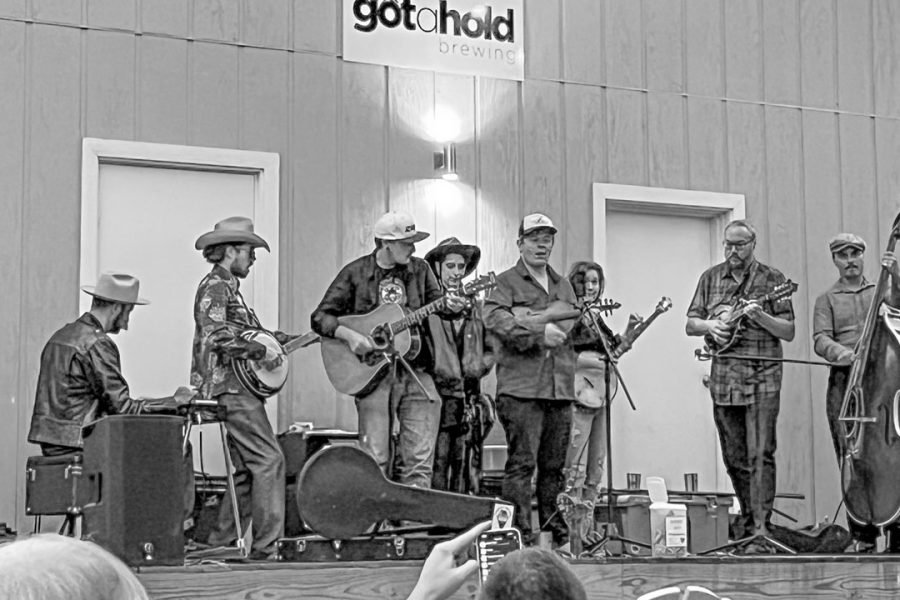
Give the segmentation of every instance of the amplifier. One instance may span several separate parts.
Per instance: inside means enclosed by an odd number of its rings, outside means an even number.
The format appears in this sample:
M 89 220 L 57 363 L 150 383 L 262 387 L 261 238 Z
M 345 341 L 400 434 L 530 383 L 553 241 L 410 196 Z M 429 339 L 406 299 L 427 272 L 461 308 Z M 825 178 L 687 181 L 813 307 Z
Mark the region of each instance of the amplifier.
M 99 544 L 131 566 L 182 565 L 184 557 L 183 523 L 184 511 L 184 463 L 182 459 L 182 418 L 171 416 L 115 415 L 102 418 L 85 430 L 84 453 L 84 478 L 92 483 L 90 500 L 83 505 L 83 537 Z
M 309 531 L 304 525 L 300 517 L 297 505 L 297 479 L 308 458 L 326 446 L 337 444 L 357 444 L 358 433 L 339 429 L 315 429 L 305 428 L 292 428 L 277 437 L 285 457 L 286 490 L 285 525 L 285 535 L 289 537 L 298 536 Z

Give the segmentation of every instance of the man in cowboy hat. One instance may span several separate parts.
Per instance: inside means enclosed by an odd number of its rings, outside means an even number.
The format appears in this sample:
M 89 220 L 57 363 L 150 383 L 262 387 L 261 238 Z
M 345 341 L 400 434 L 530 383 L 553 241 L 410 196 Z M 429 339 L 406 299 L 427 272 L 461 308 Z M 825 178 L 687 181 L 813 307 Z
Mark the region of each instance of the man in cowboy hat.
M 425 260 L 412 256 L 416 244 L 430 235 L 417 230 L 412 216 L 402 210 L 384 214 L 376 223 L 374 229 L 375 251 L 345 265 L 331 284 L 311 317 L 312 328 L 318 335 L 342 339 L 354 353 L 363 356 L 375 349 L 374 341 L 364 332 L 358 332 L 338 322 L 338 316 L 367 314 L 382 304 L 393 303 L 415 310 L 442 297 L 441 289 Z M 440 416 L 440 399 L 431 376 L 432 364 L 430 353 L 424 349 L 408 363 L 413 372 L 398 364 L 391 370 L 394 375 L 383 378 L 374 390 L 356 398 L 360 446 L 373 456 L 382 469 L 400 483 L 426 488 L 431 486 L 433 458 Z M 447 311 L 457 312 L 465 306 L 461 299 L 449 297 L 446 301 Z
M 564 485 L 564 467 L 572 420 L 571 404 L 575 400 L 574 385 L 575 354 L 569 334 L 555 323 L 533 324 L 520 320 L 517 313 L 526 311 L 539 312 L 554 304 L 575 306 L 576 298 L 569 281 L 548 265 L 557 230 L 549 217 L 538 212 L 525 216 L 519 226 L 517 244 L 521 257 L 514 266 L 497 276 L 497 285 L 485 300 L 485 326 L 498 341 L 495 348 L 497 359 L 497 412 L 506 434 L 509 457 L 506 463 L 502 492 L 503 497 L 516 503 L 515 524 L 533 542 L 531 519 L 532 475 L 537 472 L 536 492 L 541 526 L 549 528 L 557 545 L 562 544 L 567 536 L 567 528 L 556 508 L 556 500 Z
M 238 510 L 244 525 L 252 518 L 253 536 L 250 558 L 260 560 L 274 559 L 277 539 L 283 535 L 285 503 L 285 474 L 284 457 L 266 413 L 264 402 L 245 389 L 233 371 L 231 362 L 236 359 L 265 360 L 266 350 L 264 345 L 239 337 L 244 330 L 261 328 L 260 322 L 244 300 L 240 290 L 240 279 L 246 278 L 256 259 L 255 248 L 269 249 L 267 242 L 254 232 L 252 220 L 244 217 L 229 217 L 217 223 L 212 231 L 203 234 L 196 240 L 195 247 L 213 267 L 200 283 L 195 297 L 194 312 L 195 327 L 191 376 L 191 382 L 206 398 L 215 398 L 225 410 L 225 426 L 228 432 L 229 452 L 234 463 Z M 210 534 L 209 543 L 214 546 L 228 545 L 236 536 L 231 502 L 222 502 L 216 529 Z M 283 343 L 291 337 L 275 331 L 277 340 Z
M 115 334 L 128 328 L 129 318 L 134 306 L 149 303 L 139 296 L 139 280 L 129 274 L 109 272 L 100 275 L 96 286 L 83 286 L 83 291 L 94 297 L 90 310 L 54 333 L 43 348 L 32 420 L 28 438 L 30 442 L 39 444 L 45 457 L 78 452 L 83 449 L 82 426 L 108 414 L 136 412 L 142 400 L 133 399 L 121 371 L 118 347 L 108 334 Z M 174 395 L 176 403 L 187 403 L 194 393 L 182 386 Z
M 875 283 L 868 281 L 864 275 L 864 255 L 867 245 L 862 238 L 852 233 L 839 233 L 829 241 L 829 251 L 840 278 L 815 301 L 813 328 L 814 351 L 831 364 L 826 395 L 826 414 L 839 467 L 843 466 L 846 444 L 839 417 L 854 358 L 854 349 L 862 333 L 863 325 L 875 293 Z M 879 532 L 874 525 L 863 526 L 848 518 L 848 527 L 855 541 L 854 550 L 861 552 L 874 552 Z M 891 274 L 892 283 L 884 299 L 890 306 L 900 306 L 900 267 L 894 253 L 887 251 L 882 256 L 881 266 Z M 896 543 L 897 527 L 892 525 L 892 543 Z
M 434 380 L 442 401 L 440 426 L 436 445 L 432 488 L 462 493 L 477 493 L 483 442 L 493 423 L 492 400 L 480 393 L 480 380 L 493 366 L 493 354 L 486 348 L 480 302 L 472 302 L 453 320 L 432 315 L 426 320 L 433 346 L 434 366 Z M 454 237 L 443 240 L 423 257 L 434 272 L 443 291 L 452 293 L 460 288 L 463 279 L 476 270 L 481 253 L 477 246 L 464 244 Z

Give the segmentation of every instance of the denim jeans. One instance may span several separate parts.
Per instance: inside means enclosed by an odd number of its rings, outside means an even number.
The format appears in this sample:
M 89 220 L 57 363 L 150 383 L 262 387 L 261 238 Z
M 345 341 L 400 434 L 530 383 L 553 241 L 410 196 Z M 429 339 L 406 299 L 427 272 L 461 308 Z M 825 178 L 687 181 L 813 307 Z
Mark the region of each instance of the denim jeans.
M 537 469 L 536 491 L 540 526 L 550 531 L 558 544 L 567 537 L 567 527 L 556 509 L 557 495 L 564 490 L 564 471 L 566 453 L 571 430 L 572 410 L 570 401 L 534 399 L 522 399 L 502 394 L 497 401 L 498 416 L 505 430 L 508 452 L 501 495 L 516 506 L 515 523 L 526 538 L 532 535 L 531 516 L 532 479 Z
M 745 535 L 752 535 L 756 529 L 769 525 L 776 489 L 776 466 L 775 462 L 777 417 L 779 412 L 779 392 L 758 395 L 754 404 L 746 405 L 715 405 L 714 410 L 714 420 L 717 427 L 725 465 L 741 507 Z
M 218 397 L 219 404 L 227 409 L 225 427 L 228 433 L 229 453 L 233 461 L 235 486 L 242 526 L 245 532 L 248 523 L 252 518 L 253 530 L 252 551 L 264 554 L 272 554 L 276 549 L 276 540 L 283 536 L 285 507 L 285 463 L 283 454 L 266 414 L 264 403 L 253 396 L 225 394 Z M 216 529 L 210 534 L 209 543 L 214 546 L 226 544 L 236 537 L 233 512 L 228 495 L 221 504 Z
M 431 487 L 435 446 L 440 421 L 441 401 L 430 375 L 421 370 L 414 371 L 425 390 L 420 388 L 404 367 L 398 365 L 395 379 L 388 374 L 370 394 L 356 399 L 360 446 L 374 458 L 381 469 L 392 479 L 403 484 L 426 488 Z
M 585 408 L 573 403 L 572 427 L 565 465 L 567 481 L 567 486 L 571 483 L 573 491 L 587 500 L 589 494 L 592 499 L 603 476 L 607 449 L 606 434 L 607 408 Z

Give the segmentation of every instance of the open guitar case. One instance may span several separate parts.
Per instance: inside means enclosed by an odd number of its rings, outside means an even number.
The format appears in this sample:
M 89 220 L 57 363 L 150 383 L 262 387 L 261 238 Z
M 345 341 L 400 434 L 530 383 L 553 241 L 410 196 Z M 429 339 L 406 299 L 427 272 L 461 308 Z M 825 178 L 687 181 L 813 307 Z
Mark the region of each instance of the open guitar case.
M 387 480 L 373 458 L 357 447 L 348 445 L 336 445 L 323 448 L 306 461 L 297 483 L 296 505 L 302 521 L 311 534 L 283 538 L 278 541 L 278 551 L 281 561 L 292 562 L 375 561 L 380 560 L 420 560 L 425 558 L 435 544 L 450 538 L 479 522 L 491 519 L 495 499 L 476 497 L 403 485 Z M 413 521 L 417 526 L 386 528 L 384 522 Z

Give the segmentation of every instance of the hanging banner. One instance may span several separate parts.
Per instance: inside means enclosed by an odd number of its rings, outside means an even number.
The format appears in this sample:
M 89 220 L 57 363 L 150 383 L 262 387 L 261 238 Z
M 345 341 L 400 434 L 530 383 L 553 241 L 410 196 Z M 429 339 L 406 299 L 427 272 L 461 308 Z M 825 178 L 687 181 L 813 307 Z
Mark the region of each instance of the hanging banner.
M 343 0 L 343 59 L 351 61 L 507 79 L 522 80 L 524 76 L 524 43 L 523 0 L 490 0 L 486 3 L 473 0 Z

